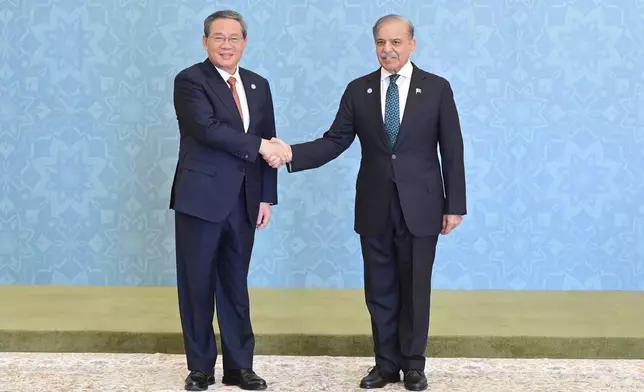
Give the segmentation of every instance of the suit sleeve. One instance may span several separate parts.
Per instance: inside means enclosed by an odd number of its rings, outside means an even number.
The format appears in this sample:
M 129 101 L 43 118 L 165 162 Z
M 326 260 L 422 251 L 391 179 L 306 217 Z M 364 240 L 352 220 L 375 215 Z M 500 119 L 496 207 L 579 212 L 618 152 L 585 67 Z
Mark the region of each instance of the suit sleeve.
M 278 204 L 277 185 L 278 170 L 271 167 L 267 162 L 262 159 L 261 162 L 262 187 L 261 194 L 261 201 L 274 205 Z M 276 137 L 276 132 L 274 106 L 269 83 L 266 80 L 267 98 L 267 119 L 266 126 L 263 131 L 263 138 L 269 140 L 274 137 Z
M 439 132 L 438 137 L 441 160 L 443 179 L 445 190 L 445 199 L 444 214 L 451 215 L 466 215 L 466 184 L 464 164 L 464 152 L 463 141 L 458 113 L 450 83 L 446 81 L 443 88 L 442 92 L 439 115 Z
M 348 86 L 343 94 L 340 104 L 333 123 L 329 130 L 324 133 L 321 137 L 313 141 L 292 145 L 292 159 L 287 168 L 289 172 L 295 172 L 317 168 L 322 166 L 336 158 L 351 146 L 356 136 L 353 119 L 353 108 L 350 93 L 350 86 Z
M 182 132 L 215 149 L 221 150 L 252 163 L 257 159 L 262 138 L 236 130 L 228 124 L 218 120 L 215 110 L 209 101 L 202 86 L 190 78 L 184 73 L 180 73 L 174 80 L 174 105 L 178 120 L 183 125 Z

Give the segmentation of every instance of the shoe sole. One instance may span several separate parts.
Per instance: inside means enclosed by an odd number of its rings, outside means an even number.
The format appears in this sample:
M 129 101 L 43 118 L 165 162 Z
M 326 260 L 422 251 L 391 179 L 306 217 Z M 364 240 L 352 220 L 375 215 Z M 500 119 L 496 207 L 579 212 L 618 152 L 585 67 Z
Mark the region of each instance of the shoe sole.
M 184 390 L 189 391 L 204 391 L 208 390 L 208 386 L 207 386 L 204 388 L 197 386 L 193 386 L 189 387 L 185 387 Z
M 362 384 L 362 383 L 358 386 L 362 389 L 378 389 L 383 388 L 390 384 L 400 383 L 399 382 L 401 381 L 399 380 L 395 381 L 388 381 L 381 385 L 382 384 L 373 385 L 372 383 L 371 385 L 367 384 Z
M 222 383 L 226 386 L 236 386 L 244 390 L 266 390 L 267 388 L 267 386 L 262 385 L 258 386 L 246 387 L 239 384 L 236 384 Z

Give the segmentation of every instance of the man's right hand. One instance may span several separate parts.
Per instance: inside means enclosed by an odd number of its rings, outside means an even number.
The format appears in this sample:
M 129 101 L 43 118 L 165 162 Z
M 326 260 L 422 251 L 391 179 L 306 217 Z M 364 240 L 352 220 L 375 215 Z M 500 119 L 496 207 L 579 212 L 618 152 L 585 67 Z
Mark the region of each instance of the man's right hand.
M 274 168 L 278 168 L 282 165 L 291 161 L 292 157 L 292 152 L 290 146 L 281 140 L 273 137 L 270 141 L 263 139 L 260 148 L 260 153 L 269 165 Z

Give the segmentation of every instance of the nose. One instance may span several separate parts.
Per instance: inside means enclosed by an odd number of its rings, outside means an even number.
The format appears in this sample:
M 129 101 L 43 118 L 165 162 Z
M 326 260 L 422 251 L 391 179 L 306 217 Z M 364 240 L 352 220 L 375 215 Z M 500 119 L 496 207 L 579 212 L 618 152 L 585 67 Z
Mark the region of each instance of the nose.
M 384 48 L 385 52 L 390 53 L 392 50 L 393 46 L 390 44 L 392 43 L 386 42 Z

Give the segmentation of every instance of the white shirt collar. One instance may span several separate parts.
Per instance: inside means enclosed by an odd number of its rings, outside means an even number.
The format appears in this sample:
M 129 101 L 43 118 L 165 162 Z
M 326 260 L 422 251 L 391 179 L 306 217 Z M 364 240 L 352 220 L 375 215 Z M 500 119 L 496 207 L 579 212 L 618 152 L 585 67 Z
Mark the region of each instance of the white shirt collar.
M 410 60 L 408 60 L 405 65 L 401 68 L 397 74 L 405 78 L 411 78 L 413 70 L 413 67 Z M 382 67 L 381 68 L 381 81 L 384 80 L 389 77 L 389 76 L 393 74 L 391 73 Z
M 220 68 L 215 66 L 215 67 L 220 74 L 226 83 L 228 80 L 231 76 L 235 78 L 237 82 L 240 82 L 241 80 L 239 73 L 239 64 L 236 68 L 234 75 L 233 73 L 232 75 Z

